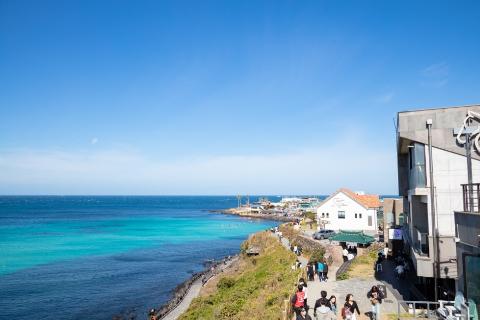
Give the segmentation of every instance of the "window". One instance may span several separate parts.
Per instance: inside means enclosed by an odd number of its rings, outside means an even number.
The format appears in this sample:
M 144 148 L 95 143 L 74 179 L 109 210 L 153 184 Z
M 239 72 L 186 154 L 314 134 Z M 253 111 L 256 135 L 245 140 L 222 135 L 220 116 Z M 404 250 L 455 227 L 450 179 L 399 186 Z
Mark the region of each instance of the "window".
M 338 211 L 338 218 L 341 219 L 345 219 L 345 211 Z
M 359 216 L 360 220 L 362 218 L 362 214 L 360 212 Z
M 325 213 L 322 213 L 322 218 L 326 217 L 325 216 Z
M 409 176 L 409 188 L 412 189 L 426 186 L 426 178 L 425 165 L 426 167 L 425 158 L 425 145 L 418 143 L 414 143 L 409 149 L 409 165 L 410 169 Z
M 328 219 L 329 217 L 329 213 L 327 211 L 326 216 Z
M 371 221 L 373 221 L 372 216 L 368 216 L 368 226 L 372 226 L 373 222 Z
M 403 226 L 404 222 L 405 224 L 406 222 L 405 214 L 404 213 L 400 213 L 399 216 L 398 220 L 398 224 L 401 226 Z
M 357 213 L 355 213 L 355 218 L 357 218 Z

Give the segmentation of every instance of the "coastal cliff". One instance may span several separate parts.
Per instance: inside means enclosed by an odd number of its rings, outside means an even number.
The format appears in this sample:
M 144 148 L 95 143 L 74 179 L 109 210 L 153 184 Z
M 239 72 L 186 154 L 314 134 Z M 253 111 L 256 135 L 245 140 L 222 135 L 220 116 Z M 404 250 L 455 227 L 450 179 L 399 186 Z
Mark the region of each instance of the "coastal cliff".
M 295 263 L 296 257 L 293 253 L 285 249 L 275 237 L 270 232 L 260 232 L 253 235 L 242 244 L 242 252 L 237 263 L 208 283 L 200 296 L 193 300 L 189 308 L 179 319 L 183 320 L 204 319 L 282 319 L 282 313 L 284 306 L 284 302 L 291 294 L 298 277 L 299 270 L 292 270 L 291 266 Z M 257 255 L 247 256 L 247 250 L 254 247 L 259 250 Z

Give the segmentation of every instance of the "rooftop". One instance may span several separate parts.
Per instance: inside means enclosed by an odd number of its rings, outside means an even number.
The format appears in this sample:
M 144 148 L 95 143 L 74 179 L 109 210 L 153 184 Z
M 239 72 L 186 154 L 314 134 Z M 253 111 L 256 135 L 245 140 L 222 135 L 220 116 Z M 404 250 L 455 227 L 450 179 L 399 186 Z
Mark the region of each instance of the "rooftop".
M 358 194 L 346 188 L 342 188 L 337 192 L 342 192 L 346 194 L 350 197 L 363 205 L 368 208 L 377 208 L 381 206 L 380 204 L 380 200 L 378 195 L 360 194 Z

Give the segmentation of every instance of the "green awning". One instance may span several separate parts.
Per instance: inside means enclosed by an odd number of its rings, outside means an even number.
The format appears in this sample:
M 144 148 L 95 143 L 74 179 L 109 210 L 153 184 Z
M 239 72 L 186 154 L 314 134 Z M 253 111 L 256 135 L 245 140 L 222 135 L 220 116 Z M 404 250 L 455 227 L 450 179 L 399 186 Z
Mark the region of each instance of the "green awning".
M 363 231 L 349 231 L 341 230 L 335 235 L 330 237 L 329 240 L 333 241 L 344 242 L 354 242 L 360 244 L 367 244 L 371 243 L 375 241 L 374 237 L 364 234 Z

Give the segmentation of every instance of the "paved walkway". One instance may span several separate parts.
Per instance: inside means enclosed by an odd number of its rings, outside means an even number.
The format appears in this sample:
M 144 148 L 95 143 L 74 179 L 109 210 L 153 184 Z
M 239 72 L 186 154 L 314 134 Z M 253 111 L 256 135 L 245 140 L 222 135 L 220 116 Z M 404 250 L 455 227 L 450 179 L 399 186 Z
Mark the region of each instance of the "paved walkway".
M 402 299 L 406 291 L 404 290 L 405 284 L 402 285 L 395 277 L 389 261 L 386 261 L 385 272 L 381 274 L 377 279 L 372 277 L 364 279 L 357 278 L 337 281 L 335 277 L 338 269 L 343 262 L 341 255 L 340 247 L 328 247 L 331 254 L 335 255 L 333 264 L 329 266 L 329 281 L 320 283 L 316 277 L 314 281 L 308 281 L 308 290 L 307 288 L 308 304 L 310 307 L 309 313 L 313 320 L 313 309 L 316 300 L 320 298 L 320 292 L 323 290 L 327 291 L 327 298 L 334 294 L 337 299 L 337 319 L 341 319 L 340 311 L 345 301 L 346 295 L 350 293 L 354 295 L 354 298 L 357 302 L 362 315 L 356 319 L 368 319 L 368 313 L 371 312 L 371 305 L 369 300 L 366 295 L 373 285 L 386 285 L 387 296 L 381 305 L 382 319 L 386 318 L 386 314 L 396 314 L 398 306 L 397 301 Z M 298 258 L 302 263 L 302 267 L 306 266 L 307 259 L 303 257 Z M 325 247 L 329 246 L 329 240 L 319 240 Z M 290 248 L 288 240 L 282 239 L 282 243 L 289 249 Z M 394 288 L 402 288 L 402 294 Z M 310 234 L 306 232 L 305 236 L 311 238 Z
M 180 315 L 186 311 L 189 307 L 193 299 L 199 296 L 201 290 L 203 286 L 202 277 L 193 282 L 187 294 L 183 298 L 179 304 L 169 313 L 164 317 L 160 320 L 174 320 L 178 319 Z M 226 264 L 220 264 L 215 271 L 215 276 L 217 276 L 232 264 L 238 260 L 238 256 L 233 258 L 234 259 L 228 260 Z
M 181 314 L 187 310 L 190 305 L 191 301 L 198 296 L 202 287 L 202 279 L 200 278 L 195 281 L 190 288 L 188 292 L 182 300 L 180 304 L 175 307 L 170 313 L 161 320 L 176 320 Z

